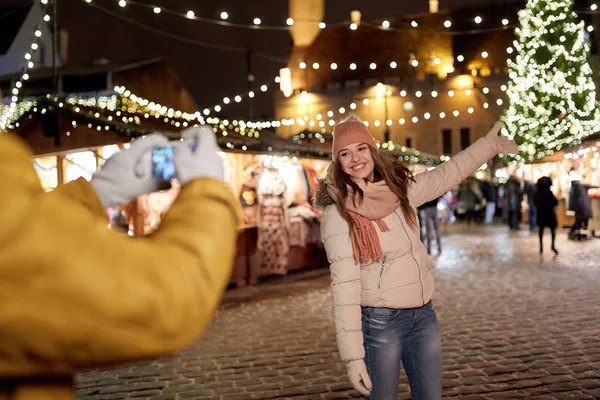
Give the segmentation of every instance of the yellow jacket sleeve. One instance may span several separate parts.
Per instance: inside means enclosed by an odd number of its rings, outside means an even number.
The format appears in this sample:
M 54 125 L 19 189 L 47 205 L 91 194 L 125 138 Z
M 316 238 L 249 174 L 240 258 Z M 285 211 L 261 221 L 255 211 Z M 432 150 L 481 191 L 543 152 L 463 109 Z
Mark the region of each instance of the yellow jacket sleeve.
M 53 373 L 62 374 L 165 354 L 180 349 L 205 330 L 230 277 L 236 238 L 236 213 L 232 194 L 222 183 L 209 179 L 199 179 L 186 185 L 166 216 L 159 230 L 150 238 L 129 238 L 109 229 L 99 200 L 87 182 L 79 181 L 56 193 L 48 194 L 43 191 L 29 160 L 31 155 L 20 141 L 3 135 L 0 139 L 0 207 L 3 216 L 0 235 L 0 375 L 22 376 Z

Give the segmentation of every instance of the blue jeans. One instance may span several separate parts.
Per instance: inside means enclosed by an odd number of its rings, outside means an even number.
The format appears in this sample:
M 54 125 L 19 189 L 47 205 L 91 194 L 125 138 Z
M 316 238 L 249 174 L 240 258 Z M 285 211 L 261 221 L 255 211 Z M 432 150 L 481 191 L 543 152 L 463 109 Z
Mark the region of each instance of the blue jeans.
M 488 202 L 486 203 L 485 216 L 485 221 L 488 225 L 493 223 L 493 219 L 495 214 L 496 206 L 494 202 Z
M 362 328 L 364 336 L 365 358 L 368 373 L 373 385 L 371 393 L 367 400 L 397 400 L 398 396 L 400 368 L 401 362 L 404 367 L 409 381 L 412 400 L 441 400 L 443 379 L 441 339 L 435 311 L 431 301 L 422 307 L 409 309 L 398 309 L 367 307 L 362 307 Z
M 426 240 L 426 246 L 429 254 L 431 251 L 432 233 L 434 233 L 437 244 L 437 248 L 441 253 L 441 239 L 439 230 L 438 219 L 438 214 L 437 207 L 427 207 L 422 210 L 423 214 L 423 223 L 425 224 Z
M 536 207 L 534 203 L 530 203 L 528 204 L 529 208 L 528 217 L 530 229 L 533 230 L 536 226 Z

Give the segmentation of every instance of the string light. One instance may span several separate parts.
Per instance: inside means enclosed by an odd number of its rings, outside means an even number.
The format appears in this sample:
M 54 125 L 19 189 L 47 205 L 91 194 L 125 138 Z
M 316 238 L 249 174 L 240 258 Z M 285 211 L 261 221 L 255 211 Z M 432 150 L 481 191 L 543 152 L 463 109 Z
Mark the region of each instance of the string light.
M 260 25 L 261 23 L 261 19 L 257 17 L 256 19 L 255 17 L 253 21 L 255 25 Z
M 222 20 L 227 20 L 229 18 L 229 14 L 227 12 L 223 11 L 224 12 L 221 12 L 220 16 Z
M 191 10 L 189 10 L 186 14 L 187 18 L 192 19 L 196 18 L 195 17 L 195 12 Z
M 413 20 L 412 22 L 411 20 L 411 26 L 414 28 L 418 27 L 418 23 L 417 22 Z
M 350 29 L 353 30 L 357 30 L 358 26 L 357 24 L 353 22 L 353 23 L 350 24 Z
M 450 20 L 446 20 L 444 23 L 444 27 L 449 28 L 452 26 L 452 22 Z
M 23 57 L 28 61 L 22 71 L 20 78 L 16 80 L 10 91 L 11 95 L 9 105 L 3 105 L 0 103 L 1 108 L 0 117 L 0 132 L 12 127 L 12 123 L 14 118 L 18 113 L 23 111 L 24 107 L 21 107 L 17 104 L 19 100 L 19 93 L 23 86 L 22 82 L 28 80 L 29 76 L 28 71 L 36 65 L 31 60 L 31 53 L 27 52 Z M 32 52 L 36 51 L 38 48 L 36 41 L 42 37 L 42 32 L 40 28 L 36 26 L 30 47 Z M 42 21 L 47 14 L 45 8 L 42 13 L 43 17 L 41 17 L 40 24 Z M 48 2 L 41 4 L 46 4 L 46 8 L 48 7 Z
M 294 22 L 293 18 L 287 18 L 286 23 L 288 26 L 292 26 L 294 23 Z
M 161 8 L 159 7 L 154 7 L 153 11 L 155 12 L 153 13 L 159 14 L 161 12 Z
M 388 20 L 384 20 L 382 23 L 382 27 L 386 29 L 390 27 L 390 22 Z
M 326 23 L 324 22 L 320 22 L 318 26 L 319 26 L 320 29 L 325 29 L 326 27 Z
M 482 18 L 481 16 L 477 16 L 474 18 L 474 22 L 477 24 L 480 24 L 482 22 Z

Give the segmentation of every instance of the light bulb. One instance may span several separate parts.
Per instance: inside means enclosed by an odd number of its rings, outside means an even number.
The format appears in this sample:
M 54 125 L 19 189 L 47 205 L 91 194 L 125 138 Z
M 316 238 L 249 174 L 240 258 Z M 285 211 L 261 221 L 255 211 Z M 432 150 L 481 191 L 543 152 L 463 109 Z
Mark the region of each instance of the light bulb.
M 261 23 L 261 19 L 257 17 L 256 19 L 255 17 L 253 21 L 255 25 L 260 25 Z
M 120 0 L 119 2 L 119 6 L 124 7 L 127 5 L 126 1 L 124 0 Z
M 390 68 L 394 69 L 397 68 L 397 63 L 394 61 L 393 60 L 390 64 Z
M 32 43 L 31 45 L 31 49 L 33 50 L 37 50 L 38 48 L 38 44 L 36 43 Z
M 353 30 L 357 30 L 358 26 L 356 23 L 351 23 L 350 25 L 350 29 Z
M 306 63 L 302 61 L 302 62 L 299 63 L 299 68 L 304 69 L 305 69 L 307 65 L 306 64 Z
M 469 89 L 468 88 L 465 92 L 466 95 L 469 96 L 471 95 L 471 90 Z
M 325 29 L 326 27 L 326 23 L 324 22 L 320 22 L 318 26 L 319 26 L 320 29 Z
M 464 56 L 462 55 L 458 55 L 457 57 L 457 61 L 459 62 L 463 62 L 464 60 Z
M 196 16 L 195 15 L 194 11 L 191 11 L 191 10 L 187 12 L 187 15 L 186 13 L 187 18 L 192 19 Z
M 234 99 L 235 101 L 239 103 L 239 101 L 240 103 L 242 99 L 240 95 L 236 95 Z
M 266 92 L 268 88 L 266 84 L 265 86 L 264 83 L 261 87 L 261 91 L 264 92 Z
M 47 22 L 51 20 L 49 19 L 51 19 L 49 15 L 45 15 L 44 17 L 44 21 Z
M 248 95 L 250 98 L 254 98 L 255 97 L 255 93 L 252 91 L 251 90 L 248 94 Z
M 413 67 L 417 67 L 419 63 L 417 63 L 419 62 L 415 59 L 411 61 L 411 64 Z
M 350 69 L 352 70 L 356 70 L 357 69 L 357 65 L 355 63 L 351 63 L 350 65 Z
M 440 58 L 436 57 L 434 60 L 434 64 L 439 65 L 441 62 Z
M 221 19 L 225 20 L 228 19 L 229 16 L 227 12 L 223 11 L 220 15 Z
M 449 28 L 453 25 L 452 24 L 450 20 L 446 20 L 444 23 L 444 27 Z
M 153 11 L 155 12 L 153 13 L 159 14 L 161 12 L 161 8 L 159 7 L 154 7 Z
M 474 111 L 473 107 L 469 107 L 468 109 L 468 113 L 472 114 Z
M 400 94 L 401 96 L 402 97 L 406 97 L 407 93 L 405 90 L 401 90 Z
M 335 63 L 331 63 L 330 67 L 332 70 L 336 70 L 337 68 L 337 64 Z
M 489 93 L 489 89 L 488 87 L 484 87 L 482 90 L 482 91 L 484 94 L 488 94 Z
M 37 37 L 41 37 L 42 35 L 42 34 L 41 30 L 36 30 L 35 32 L 35 36 Z
M 364 105 L 368 105 L 369 103 L 369 99 L 365 98 L 363 101 L 363 103 Z
M 488 57 L 489 53 L 488 55 L 488 52 L 484 51 L 481 53 L 482 58 L 484 58 L 484 59 Z
M 477 16 L 474 18 L 474 22 L 477 24 L 480 24 L 482 22 L 482 18 L 481 16 Z
M 387 29 L 388 28 L 390 27 L 390 22 L 386 20 L 385 19 L 382 23 L 382 27 Z
M 370 67 L 371 70 L 375 70 L 377 66 L 376 63 L 372 63 L 371 62 Z
M 446 114 L 444 112 L 440 112 L 439 116 L 441 119 L 445 118 Z
M 315 62 L 315 64 L 314 62 L 312 66 L 315 70 L 319 69 L 319 63 Z
M 448 96 L 452 97 L 454 96 L 454 92 L 453 90 L 449 90 L 448 92 Z
M 230 103 L 230 99 L 227 97 L 226 96 L 223 100 L 224 105 L 225 104 L 229 104 Z
M 413 20 L 412 22 L 411 20 L 411 26 L 415 28 L 418 27 L 418 23 L 417 22 Z
M 416 97 L 419 98 L 422 96 L 422 92 L 420 91 L 416 91 L 415 94 Z
M 508 25 L 509 21 L 509 20 L 505 18 L 503 19 L 502 20 L 502 25 L 506 25 L 504 26 Z
M 346 110 L 345 109 L 344 107 L 340 107 L 339 112 L 340 114 L 344 114 Z
M 431 96 L 435 98 L 436 97 L 438 96 L 438 92 L 434 90 L 434 91 L 431 92 Z
M 291 26 L 295 23 L 294 22 L 293 18 L 290 17 L 289 19 L 288 17 L 286 21 L 287 25 Z

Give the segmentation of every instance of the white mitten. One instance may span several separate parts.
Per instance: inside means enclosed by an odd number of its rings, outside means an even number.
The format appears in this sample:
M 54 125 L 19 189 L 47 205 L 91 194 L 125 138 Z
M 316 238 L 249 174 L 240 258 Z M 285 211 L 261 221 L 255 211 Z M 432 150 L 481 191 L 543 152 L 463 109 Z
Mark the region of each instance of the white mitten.
M 216 179 L 223 182 L 225 178 L 224 165 L 223 160 L 217 152 L 219 150 L 214 132 L 209 126 L 202 126 L 185 130 L 182 135 L 184 141 L 175 146 L 175 163 L 177 178 L 180 182 L 183 185 L 196 178 L 204 177 Z M 190 149 L 190 143 L 196 146 L 195 150 Z
M 498 136 L 498 133 L 502 127 L 501 122 L 496 122 L 489 132 L 487 133 L 486 137 L 492 144 L 497 153 L 508 154 L 518 154 L 518 147 L 516 143 L 506 137 L 502 137 Z
M 363 359 L 354 360 L 347 363 L 347 371 L 348 377 L 350 381 L 354 388 L 362 394 L 366 396 L 370 394 L 372 388 L 372 384 L 367 371 L 366 365 Z
M 104 206 L 109 207 L 128 203 L 140 195 L 165 189 L 165 182 L 152 178 L 152 148 L 167 146 L 169 143 L 167 138 L 162 135 L 155 134 L 135 140 L 128 149 L 113 155 L 107 160 L 101 170 L 95 173 L 92 177 L 91 182 Z

